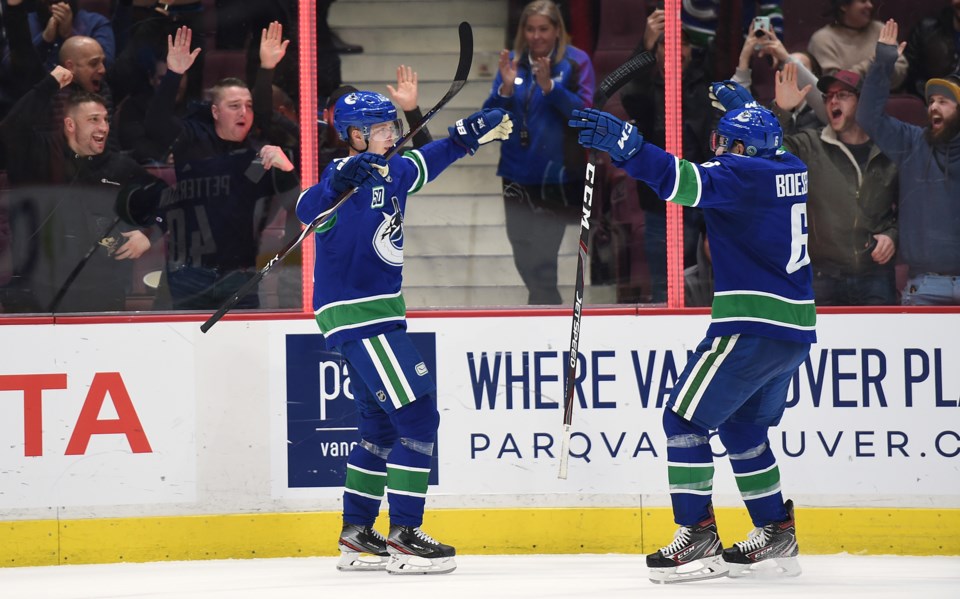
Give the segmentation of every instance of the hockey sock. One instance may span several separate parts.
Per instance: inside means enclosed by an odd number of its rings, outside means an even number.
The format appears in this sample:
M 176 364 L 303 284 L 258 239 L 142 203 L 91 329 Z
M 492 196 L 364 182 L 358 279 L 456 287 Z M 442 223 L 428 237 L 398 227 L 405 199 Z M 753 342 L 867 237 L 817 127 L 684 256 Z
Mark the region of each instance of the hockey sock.
M 372 526 L 378 515 L 387 482 L 387 472 L 386 459 L 391 450 L 379 447 L 367 441 L 363 440 L 351 450 L 347 463 L 347 471 L 343 499 L 343 516 L 346 523 L 368 526 Z
M 400 437 L 394 445 L 387 463 L 387 487 L 390 519 L 391 525 L 420 526 L 422 522 L 429 477 L 439 419 L 435 395 L 431 393 L 419 398 L 393 413 L 392 418 Z
M 776 460 L 769 446 L 766 426 L 741 423 L 725 423 L 719 427 L 718 433 L 728 453 L 739 490 L 755 527 L 760 527 L 775 522 L 786 520 L 788 516 L 784 507 L 780 484 L 780 475 Z
M 671 410 L 664 410 L 663 427 L 667 437 L 668 479 L 675 522 L 682 526 L 692 526 L 706 519 L 709 515 L 708 507 L 711 501 L 714 470 L 712 454 L 706 429 L 683 419 Z

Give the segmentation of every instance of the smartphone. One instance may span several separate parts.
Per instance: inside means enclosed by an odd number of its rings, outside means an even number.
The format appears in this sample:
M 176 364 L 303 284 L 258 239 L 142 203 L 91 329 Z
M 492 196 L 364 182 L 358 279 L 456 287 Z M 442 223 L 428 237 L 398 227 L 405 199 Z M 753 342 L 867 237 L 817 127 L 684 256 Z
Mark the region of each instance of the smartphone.
M 760 32 L 770 31 L 772 30 L 770 17 L 766 16 L 759 16 L 754 18 L 753 23 L 754 34 L 758 37 L 764 35 Z
M 254 183 L 258 183 L 264 176 L 266 171 L 263 165 L 263 161 L 257 156 L 250 164 L 247 168 L 244 174 L 247 179 Z

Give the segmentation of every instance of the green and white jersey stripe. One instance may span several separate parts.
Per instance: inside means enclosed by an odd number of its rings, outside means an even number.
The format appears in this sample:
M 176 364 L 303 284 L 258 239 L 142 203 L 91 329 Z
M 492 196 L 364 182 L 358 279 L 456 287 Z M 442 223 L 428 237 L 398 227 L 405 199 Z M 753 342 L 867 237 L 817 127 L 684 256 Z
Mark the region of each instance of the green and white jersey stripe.
M 427 182 L 429 173 L 427 165 L 421 153 L 417 150 L 406 151 L 402 154 L 403 158 L 411 161 L 417 169 L 418 174 L 407 191 L 408 195 L 416 194 L 423 186 Z
M 677 397 L 679 397 L 671 409 L 679 416 L 687 420 L 691 420 L 706 390 L 725 359 L 733 350 L 740 335 L 714 337 L 710 351 L 704 352 L 699 358 Z
M 712 494 L 712 483 L 714 475 L 714 465 L 710 463 L 694 463 L 668 462 L 668 480 L 671 493 L 683 493 L 708 496 Z
M 702 191 L 702 183 L 699 170 L 694 164 L 682 159 L 674 158 L 674 166 L 675 172 L 674 187 L 670 194 L 665 200 L 685 206 L 697 206 L 700 202 Z
M 736 481 L 742 497 L 745 500 L 758 499 L 772 495 L 781 491 L 779 468 L 775 463 L 763 470 L 739 474 L 735 473 Z
M 416 497 L 425 498 L 427 493 L 430 468 L 420 468 L 389 463 L 387 464 L 388 478 L 387 485 L 388 493 L 405 495 Z
M 364 469 L 348 463 L 345 486 L 345 491 L 354 494 L 372 499 L 381 500 L 383 497 L 388 475 L 387 472 L 381 472 Z
M 796 300 L 774 294 L 752 290 L 716 291 L 712 306 L 712 322 L 757 322 L 799 330 L 815 331 L 816 313 L 814 300 Z
M 398 360 L 385 335 L 379 335 L 375 337 L 363 339 L 361 341 L 378 373 L 393 406 L 398 409 L 414 401 L 416 397 L 408 380 Z
M 322 333 L 327 336 L 343 330 L 392 321 L 401 321 L 405 319 L 405 302 L 401 293 L 397 293 L 366 297 L 329 303 L 319 308 L 315 313 L 317 323 Z

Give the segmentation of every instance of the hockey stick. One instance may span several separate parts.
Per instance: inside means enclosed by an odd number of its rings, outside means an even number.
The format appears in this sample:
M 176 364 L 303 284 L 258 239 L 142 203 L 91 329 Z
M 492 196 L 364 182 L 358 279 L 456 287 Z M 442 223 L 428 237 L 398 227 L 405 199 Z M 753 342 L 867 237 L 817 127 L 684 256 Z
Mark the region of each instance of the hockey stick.
M 120 222 L 121 218 L 118 216 L 110 224 L 86 253 L 65 280 L 65 281 L 51 302 L 47 312 L 54 313 L 76 279 L 89 261 L 93 255 L 102 244 L 99 240 L 106 238 Z
M 582 315 L 584 284 L 584 270 L 589 248 L 588 244 L 593 195 L 594 191 L 597 157 L 596 151 L 591 148 L 585 174 L 579 241 L 579 246 L 569 354 L 564 396 L 563 429 L 560 452 L 560 462 L 558 478 L 567 479 L 572 421 L 574 405 L 575 380 L 578 361 L 578 349 Z M 633 57 L 604 78 L 601 82 L 595 96 L 594 107 L 600 111 L 611 96 L 615 93 L 640 70 L 655 62 L 654 54 L 645 51 Z
M 300 245 L 317 228 L 324 224 L 352 195 L 358 188 L 353 188 L 342 192 L 335 201 L 332 207 L 322 213 L 303 229 L 299 236 L 292 240 L 231 297 L 210 317 L 199 328 L 205 333 L 229 311 L 243 297 L 253 290 L 272 268 Z M 459 24 L 460 52 L 459 61 L 454 80 L 447 92 L 434 107 L 430 109 L 410 131 L 400 138 L 392 148 L 383 157 L 388 160 L 398 153 L 403 146 L 428 124 L 431 119 L 462 89 L 465 84 L 472 65 L 473 51 L 473 40 L 472 29 L 469 23 L 465 21 Z

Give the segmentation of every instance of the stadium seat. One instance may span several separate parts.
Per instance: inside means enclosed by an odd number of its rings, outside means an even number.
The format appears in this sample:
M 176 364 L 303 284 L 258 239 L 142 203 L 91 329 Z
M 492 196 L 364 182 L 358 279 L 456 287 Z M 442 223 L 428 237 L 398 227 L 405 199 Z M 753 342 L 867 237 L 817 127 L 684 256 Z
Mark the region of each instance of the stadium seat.
M 217 81 L 227 77 L 234 77 L 245 80 L 246 54 L 245 50 L 210 50 L 206 55 L 203 67 L 203 89 L 211 88 Z
M 892 94 L 889 98 L 886 107 L 886 113 L 902 121 L 922 127 L 927 124 L 927 108 L 923 100 L 916 96 L 911 94 Z
M 827 3 L 819 0 L 783 0 L 782 7 L 784 18 L 784 45 L 789 52 L 793 52 L 805 50 L 813 33 L 830 22 L 829 17 L 824 16 L 827 11 Z
M 630 58 L 641 42 L 646 25 L 646 7 L 643 0 L 602 0 L 598 38 L 592 60 L 598 84 L 604 77 Z
M 901 41 L 907 40 L 914 27 L 924 18 L 938 15 L 950 3 L 944 0 L 902 0 L 897 2 L 888 1 L 881 4 L 877 11 L 877 19 L 883 21 L 892 18 L 899 24 L 899 37 Z

